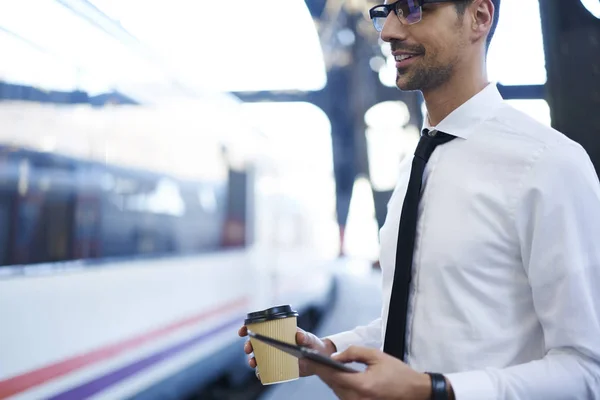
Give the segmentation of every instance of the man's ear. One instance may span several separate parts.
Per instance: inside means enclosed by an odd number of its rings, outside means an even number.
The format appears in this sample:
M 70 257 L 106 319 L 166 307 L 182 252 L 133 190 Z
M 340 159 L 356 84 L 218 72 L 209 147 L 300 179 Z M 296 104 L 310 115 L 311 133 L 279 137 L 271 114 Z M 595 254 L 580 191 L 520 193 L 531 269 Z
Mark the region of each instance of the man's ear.
M 471 12 L 471 29 L 473 42 L 476 42 L 482 39 L 485 41 L 490 31 L 493 21 L 494 13 L 496 12 L 492 0 L 474 0 L 470 8 Z

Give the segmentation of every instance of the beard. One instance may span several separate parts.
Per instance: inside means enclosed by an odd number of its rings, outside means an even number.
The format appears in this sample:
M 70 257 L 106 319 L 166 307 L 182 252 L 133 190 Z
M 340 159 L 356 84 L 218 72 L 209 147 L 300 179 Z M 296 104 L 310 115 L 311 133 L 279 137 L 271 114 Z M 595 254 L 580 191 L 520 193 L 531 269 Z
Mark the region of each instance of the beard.
M 430 66 L 424 66 L 414 65 L 403 71 L 399 69 L 397 72 L 397 87 L 402 91 L 423 91 L 435 89 L 443 85 L 451 79 L 454 69 L 454 62 L 446 65 Z

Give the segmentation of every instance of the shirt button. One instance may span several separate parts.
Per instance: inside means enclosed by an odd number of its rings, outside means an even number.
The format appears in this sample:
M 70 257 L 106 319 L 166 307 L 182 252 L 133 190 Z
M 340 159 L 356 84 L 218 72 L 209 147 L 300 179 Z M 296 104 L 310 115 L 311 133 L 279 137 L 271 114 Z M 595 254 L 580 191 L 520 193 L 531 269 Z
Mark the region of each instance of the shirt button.
M 437 134 L 437 130 L 432 130 L 428 132 L 428 135 L 431 137 L 435 137 Z

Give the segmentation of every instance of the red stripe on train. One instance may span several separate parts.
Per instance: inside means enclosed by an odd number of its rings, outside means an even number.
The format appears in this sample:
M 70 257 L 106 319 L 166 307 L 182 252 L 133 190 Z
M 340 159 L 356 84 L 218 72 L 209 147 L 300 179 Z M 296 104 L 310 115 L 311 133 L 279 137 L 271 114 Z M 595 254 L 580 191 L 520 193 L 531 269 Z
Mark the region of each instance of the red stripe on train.
M 231 311 L 247 304 L 249 300 L 246 296 L 214 309 L 197 314 L 155 330 L 140 335 L 121 342 L 109 345 L 84 354 L 61 361 L 5 380 L 0 381 L 0 400 L 27 390 L 51 380 L 68 374 L 78 369 L 103 361 L 140 346 L 148 342 L 221 313 Z M 239 321 L 241 326 L 244 321 Z

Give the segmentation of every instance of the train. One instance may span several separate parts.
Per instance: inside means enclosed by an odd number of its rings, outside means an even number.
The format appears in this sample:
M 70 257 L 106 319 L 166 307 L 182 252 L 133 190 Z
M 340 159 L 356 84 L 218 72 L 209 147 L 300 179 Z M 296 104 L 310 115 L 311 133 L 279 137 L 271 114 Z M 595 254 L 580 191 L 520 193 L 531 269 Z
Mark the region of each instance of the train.
M 334 214 L 326 222 L 314 217 L 314 204 L 304 204 L 285 190 L 290 182 L 268 137 L 248 119 L 238 98 L 224 93 L 209 93 L 197 98 L 160 105 L 63 105 L 13 101 L 0 103 L 0 347 L 0 399 L 117 399 L 184 398 L 215 381 L 231 382 L 251 372 L 237 332 L 249 312 L 287 303 L 300 313 L 299 324 L 310 329 L 326 314 L 335 294 L 335 273 L 329 268 L 335 249 L 328 250 L 325 226 L 334 222 Z

